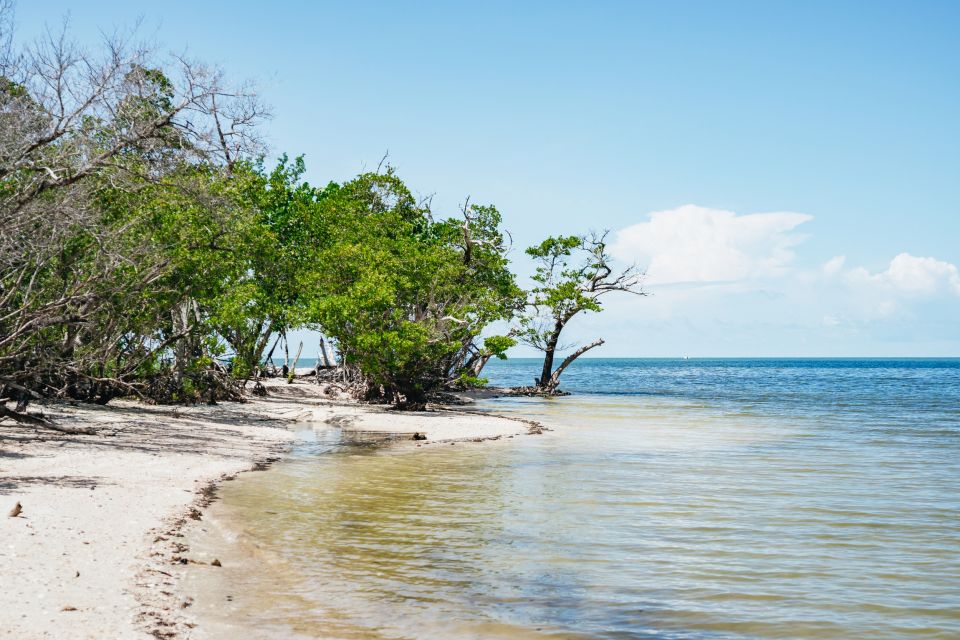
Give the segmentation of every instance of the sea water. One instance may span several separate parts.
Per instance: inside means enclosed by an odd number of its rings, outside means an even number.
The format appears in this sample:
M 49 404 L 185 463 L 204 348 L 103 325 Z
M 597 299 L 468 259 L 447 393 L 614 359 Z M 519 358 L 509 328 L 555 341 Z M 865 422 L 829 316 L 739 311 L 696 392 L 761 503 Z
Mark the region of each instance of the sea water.
M 524 415 L 555 427 L 545 434 L 482 443 L 394 447 L 350 440 L 335 428 L 313 430 L 284 463 L 226 484 L 206 519 L 208 530 L 195 544 L 216 547 L 226 560 L 195 597 L 211 635 L 277 638 L 960 638 L 960 360 L 644 360 L 582 359 L 565 372 L 562 386 L 574 395 L 558 398 L 500 398 L 479 403 L 477 410 Z M 533 359 L 491 363 L 486 374 L 495 385 L 529 385 L 540 367 Z

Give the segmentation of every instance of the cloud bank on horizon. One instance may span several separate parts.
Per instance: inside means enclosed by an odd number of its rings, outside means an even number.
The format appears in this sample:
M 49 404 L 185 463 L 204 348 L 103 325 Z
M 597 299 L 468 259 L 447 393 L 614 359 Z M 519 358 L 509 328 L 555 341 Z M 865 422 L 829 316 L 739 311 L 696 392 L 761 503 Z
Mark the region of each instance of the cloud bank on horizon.
M 771 281 L 793 276 L 802 281 L 809 281 L 815 274 L 795 268 L 796 247 L 808 239 L 810 235 L 796 232 L 797 227 L 813 219 L 812 215 L 793 212 L 776 212 L 745 214 L 688 204 L 669 210 L 650 212 L 647 220 L 617 231 L 610 248 L 612 255 L 620 261 L 645 265 L 647 285 L 762 282 L 767 286 Z M 853 287 L 874 288 L 895 294 L 919 297 L 947 294 L 960 295 L 960 269 L 954 264 L 931 257 L 921 257 L 902 252 L 891 259 L 885 270 L 873 273 L 863 266 L 846 268 L 846 256 L 835 256 L 822 265 L 819 276 Z
M 651 212 L 648 220 L 619 230 L 610 249 L 613 256 L 622 261 L 646 265 L 648 284 L 727 282 L 775 277 L 784 274 L 795 257 L 793 248 L 807 237 L 793 232 L 795 228 L 814 217 L 803 213 L 779 212 L 739 215 L 734 212 L 697 206 L 690 204 L 671 210 Z
M 960 296 L 960 272 L 956 265 L 930 257 L 919 257 L 903 252 L 894 257 L 886 270 L 876 273 L 871 273 L 863 267 L 856 267 L 845 272 L 844 276 L 848 283 L 854 286 L 871 286 L 884 288 L 889 291 L 914 296 L 931 296 L 943 293 L 950 293 Z M 829 275 L 841 272 L 845 261 L 845 256 L 837 256 L 824 264 L 824 271 Z
M 616 233 L 609 251 L 620 261 L 646 265 L 647 285 L 695 284 L 770 280 L 791 275 L 803 275 L 793 265 L 796 255 L 795 248 L 810 237 L 806 234 L 794 232 L 800 225 L 813 219 L 812 215 L 793 212 L 778 212 L 743 214 L 689 204 L 669 210 L 650 212 L 646 221 L 623 228 Z M 850 286 L 879 287 L 893 293 L 922 296 L 950 293 L 960 296 L 960 269 L 954 264 L 931 257 L 920 257 L 903 252 L 893 257 L 885 270 L 874 273 L 862 266 L 845 269 L 846 256 L 835 256 L 822 265 L 821 274 L 828 277 L 840 276 Z
M 618 313 L 634 318 L 608 329 L 627 332 L 630 326 L 683 339 L 705 355 L 747 354 L 745 346 L 777 345 L 777 355 L 857 355 L 858 351 L 881 355 L 928 352 L 932 355 L 957 343 L 951 321 L 960 305 L 960 268 L 948 261 L 903 251 L 875 265 L 850 265 L 843 254 L 824 261 L 816 258 L 816 237 L 803 229 L 814 216 L 797 212 L 742 213 L 690 204 L 671 209 L 651 212 L 643 220 L 613 233 L 609 251 L 621 262 L 634 263 L 647 270 L 646 289 L 653 295 L 640 301 L 626 301 Z M 594 330 L 606 329 L 600 320 Z M 850 242 L 863 242 L 863 238 L 852 237 Z

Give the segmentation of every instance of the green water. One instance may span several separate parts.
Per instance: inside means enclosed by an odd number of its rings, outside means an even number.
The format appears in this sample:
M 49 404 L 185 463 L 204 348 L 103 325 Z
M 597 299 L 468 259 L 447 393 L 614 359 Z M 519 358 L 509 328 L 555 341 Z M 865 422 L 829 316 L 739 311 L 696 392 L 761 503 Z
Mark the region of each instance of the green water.
M 801 412 L 778 401 L 769 406 L 691 397 L 583 395 L 557 400 L 497 400 L 486 407 L 533 416 L 557 427 L 552 433 L 495 442 L 424 446 L 353 446 L 336 430 L 318 430 L 285 463 L 227 484 L 205 520 L 208 531 L 192 543 L 222 557 L 223 571 L 197 569 L 197 610 L 215 637 L 333 638 L 960 638 L 960 438 L 952 390 L 931 377 L 932 388 L 915 407 L 902 397 L 898 411 L 870 401 L 840 413 L 820 405 Z M 930 372 L 906 385 L 921 391 Z

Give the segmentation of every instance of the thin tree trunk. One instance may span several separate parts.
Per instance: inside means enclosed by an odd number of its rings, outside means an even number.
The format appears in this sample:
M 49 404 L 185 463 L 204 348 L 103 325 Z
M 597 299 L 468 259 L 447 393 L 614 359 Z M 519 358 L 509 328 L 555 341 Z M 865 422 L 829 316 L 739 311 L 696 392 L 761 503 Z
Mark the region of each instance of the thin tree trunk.
M 188 298 L 180 303 L 171 311 L 172 315 L 172 326 L 174 331 L 182 337 L 174 343 L 175 373 L 175 379 L 179 387 L 182 382 L 190 355 L 192 345 L 192 341 L 188 335 L 188 328 L 190 327 L 189 316 L 189 307 L 192 300 Z
M 325 368 L 330 368 L 330 363 L 328 357 L 325 343 L 323 338 L 321 336 L 320 341 L 320 350 L 324 364 Z
M 586 352 L 595 347 L 602 345 L 605 341 L 601 338 L 591 343 L 580 348 L 565 358 L 557 369 L 553 373 L 550 377 L 548 384 L 543 386 L 549 391 L 554 391 L 558 386 L 560 376 L 567 367 L 575 360 Z
M 476 378 L 479 377 L 483 369 L 492 357 L 493 354 L 486 354 L 479 357 L 474 363 L 471 370 L 471 375 Z
M 265 360 L 265 365 L 269 365 L 271 372 L 271 374 L 275 373 L 275 367 L 273 363 L 273 355 L 282 337 L 282 333 L 278 333 L 277 338 L 273 346 L 270 350 Z
M 554 330 L 549 339 L 546 346 L 543 366 L 540 378 L 536 382 L 537 387 L 546 388 L 551 378 L 556 349 L 560 335 L 566 322 L 558 318 L 556 321 Z
M 292 367 L 289 370 L 288 383 L 292 381 L 293 377 L 295 377 L 296 368 L 298 361 L 303 349 L 303 343 L 301 340 L 298 350 L 294 359 Z
M 541 387 L 546 386 L 552 372 L 555 350 L 555 344 L 548 344 L 545 354 L 541 375 L 536 381 L 536 386 Z
M 258 323 L 258 327 L 253 342 L 252 351 L 248 363 L 250 367 L 250 371 L 249 375 L 253 376 L 253 370 L 258 367 L 263 357 L 264 352 L 268 344 L 272 334 L 271 329 L 272 324 L 268 318 L 265 318 Z

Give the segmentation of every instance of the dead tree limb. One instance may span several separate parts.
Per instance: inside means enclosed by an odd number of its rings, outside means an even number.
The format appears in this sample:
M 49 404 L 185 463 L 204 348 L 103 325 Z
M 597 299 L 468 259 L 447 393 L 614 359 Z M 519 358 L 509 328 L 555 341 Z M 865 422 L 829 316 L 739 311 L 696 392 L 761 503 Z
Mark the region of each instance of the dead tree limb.
M 0 404 L 0 419 L 8 418 L 18 423 L 52 430 L 71 435 L 93 435 L 98 432 L 90 427 L 68 427 L 57 424 L 41 416 L 13 411 L 6 407 L 5 404 Z

